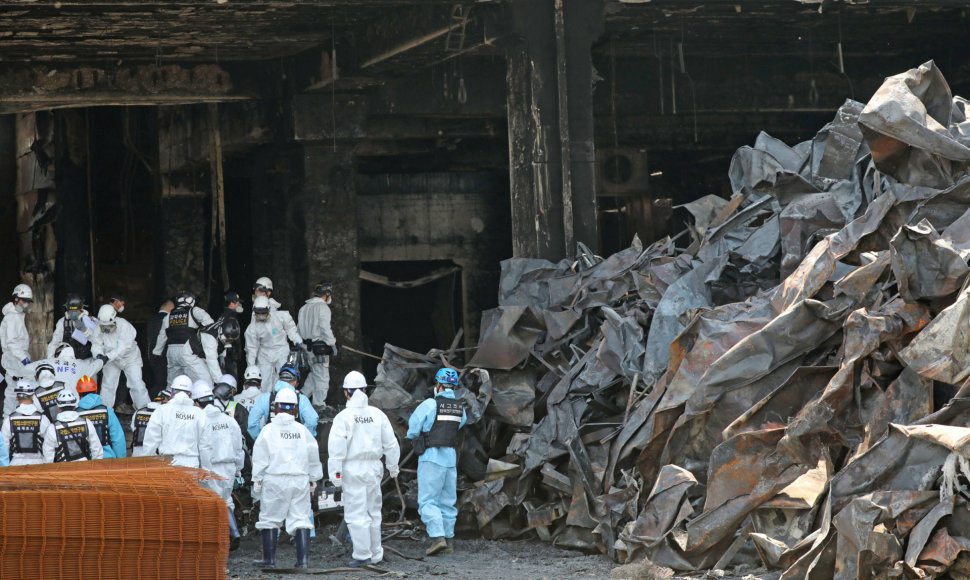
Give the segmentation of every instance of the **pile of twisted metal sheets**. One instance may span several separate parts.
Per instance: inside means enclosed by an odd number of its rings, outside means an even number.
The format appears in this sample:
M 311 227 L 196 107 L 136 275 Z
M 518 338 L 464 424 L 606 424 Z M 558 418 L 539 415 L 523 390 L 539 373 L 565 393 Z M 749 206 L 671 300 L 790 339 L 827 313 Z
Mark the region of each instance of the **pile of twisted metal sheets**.
M 728 171 L 733 197 L 706 196 L 683 207 L 693 216 L 687 236 L 632 246 L 603 260 L 581 247 L 575 260 L 512 259 L 503 262 L 498 308 L 483 313 L 478 347 L 466 362 L 455 349 L 422 355 L 387 346 L 373 402 L 403 422 L 429 390 L 434 370 L 445 362 L 462 370 L 462 390 L 471 417 L 461 448 L 462 516 L 489 537 L 515 536 L 531 530 L 556 545 L 606 553 L 621 563 L 641 558 L 679 570 L 722 568 L 744 562 L 784 570 L 783 578 L 895 578 L 970 577 L 970 173 L 968 101 L 954 96 L 933 61 L 888 79 L 866 104 L 847 101 L 813 139 L 791 147 L 765 134 L 736 152 Z

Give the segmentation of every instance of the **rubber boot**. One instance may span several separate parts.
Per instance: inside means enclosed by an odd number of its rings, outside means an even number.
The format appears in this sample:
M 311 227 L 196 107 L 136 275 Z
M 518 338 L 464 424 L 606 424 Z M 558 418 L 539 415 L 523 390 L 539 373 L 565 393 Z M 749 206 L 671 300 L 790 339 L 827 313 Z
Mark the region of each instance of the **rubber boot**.
M 229 507 L 229 521 L 230 543 L 230 551 L 233 551 L 239 548 L 240 542 L 240 536 L 233 510 Z
M 297 560 L 293 568 L 308 568 L 308 562 L 310 535 L 310 529 L 300 529 L 296 531 L 295 539 Z
M 265 529 L 261 530 L 262 543 L 263 549 L 263 559 L 259 560 L 254 560 L 253 564 L 258 567 L 275 567 L 275 560 L 277 543 L 279 536 L 279 529 L 275 528 L 273 529 Z

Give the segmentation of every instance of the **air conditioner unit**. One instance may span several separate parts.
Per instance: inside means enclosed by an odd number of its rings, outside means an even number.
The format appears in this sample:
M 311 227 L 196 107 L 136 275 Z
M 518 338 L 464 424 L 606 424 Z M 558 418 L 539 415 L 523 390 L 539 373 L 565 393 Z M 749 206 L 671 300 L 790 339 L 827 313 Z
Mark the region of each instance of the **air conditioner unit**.
M 596 162 L 597 194 L 603 196 L 627 196 L 645 193 L 648 189 L 649 171 L 647 161 L 647 152 L 634 148 L 609 148 L 596 150 Z

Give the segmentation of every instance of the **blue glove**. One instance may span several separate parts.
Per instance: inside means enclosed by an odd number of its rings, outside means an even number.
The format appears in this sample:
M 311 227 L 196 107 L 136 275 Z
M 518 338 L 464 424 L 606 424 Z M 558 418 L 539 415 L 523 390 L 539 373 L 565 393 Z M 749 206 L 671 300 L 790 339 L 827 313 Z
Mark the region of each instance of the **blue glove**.
M 100 354 L 96 356 L 96 358 L 102 360 L 104 364 L 107 364 L 109 359 L 108 358 L 107 356 L 103 354 Z
M 306 351 L 308 350 L 306 343 L 297 343 L 297 347 L 301 350 Z
M 338 353 L 338 348 L 336 343 L 330 346 L 330 347 L 332 354 L 330 355 L 336 357 Z
M 26 358 L 21 361 L 21 362 L 23 366 L 29 365 L 31 362 L 32 361 L 28 358 Z

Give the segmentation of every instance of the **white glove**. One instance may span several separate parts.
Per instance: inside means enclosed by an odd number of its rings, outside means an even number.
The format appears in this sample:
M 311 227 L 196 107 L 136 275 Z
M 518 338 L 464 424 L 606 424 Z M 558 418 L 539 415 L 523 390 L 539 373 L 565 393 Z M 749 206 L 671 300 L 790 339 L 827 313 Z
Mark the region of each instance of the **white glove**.
M 334 486 L 335 487 L 339 489 L 342 487 L 341 473 L 336 473 L 332 479 L 331 480 Z
M 261 482 L 261 480 L 254 480 L 253 483 L 252 491 L 254 495 L 258 495 L 261 491 L 262 487 Z
M 316 482 L 312 481 L 311 481 L 309 485 L 310 485 L 310 490 L 311 494 L 313 494 L 315 490 L 316 486 Z
M 395 479 L 398 477 L 400 470 L 398 466 L 388 467 L 389 474 L 391 478 Z
M 489 381 L 490 377 L 489 372 L 485 369 L 476 369 L 476 374 L 479 376 L 480 380 L 483 384 Z

